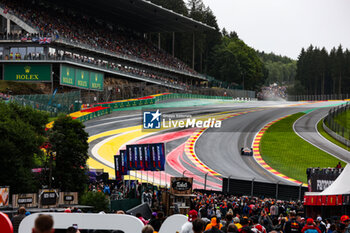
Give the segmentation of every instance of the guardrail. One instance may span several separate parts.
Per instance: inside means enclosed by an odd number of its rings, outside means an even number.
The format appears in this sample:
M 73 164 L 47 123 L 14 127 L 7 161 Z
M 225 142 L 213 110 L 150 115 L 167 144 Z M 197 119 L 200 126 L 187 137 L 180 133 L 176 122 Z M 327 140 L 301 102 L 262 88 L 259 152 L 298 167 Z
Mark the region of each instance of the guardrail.
M 347 103 L 337 107 L 330 109 L 328 114 L 325 118 L 323 122 L 323 126 L 325 131 L 331 135 L 332 137 L 341 142 L 347 146 L 350 146 L 350 125 L 349 127 L 345 127 L 341 125 L 336 122 L 335 117 L 339 116 L 341 114 L 345 114 L 346 111 L 349 111 L 350 114 L 350 102 L 347 102 Z
M 313 101 L 332 100 L 339 100 L 348 99 L 350 96 L 348 93 L 346 94 L 333 94 L 315 95 L 288 95 L 288 98 L 287 96 L 288 101 Z
M 300 186 L 296 186 L 276 183 L 270 183 L 258 181 L 254 179 L 250 180 L 244 180 L 236 179 L 228 177 L 228 178 L 224 177 L 223 180 L 222 192 L 226 194 L 233 195 L 263 196 L 266 197 L 275 198 L 279 200 L 302 200 L 303 197 L 308 188 Z

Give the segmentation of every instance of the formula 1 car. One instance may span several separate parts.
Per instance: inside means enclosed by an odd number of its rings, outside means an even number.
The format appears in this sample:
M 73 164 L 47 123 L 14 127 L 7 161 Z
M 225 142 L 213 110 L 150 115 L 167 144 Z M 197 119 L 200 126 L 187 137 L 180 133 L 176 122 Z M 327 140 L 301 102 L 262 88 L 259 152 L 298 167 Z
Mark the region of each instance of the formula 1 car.
M 253 149 L 252 148 L 244 147 L 246 148 L 241 148 L 241 155 L 243 155 L 252 156 L 253 154 Z

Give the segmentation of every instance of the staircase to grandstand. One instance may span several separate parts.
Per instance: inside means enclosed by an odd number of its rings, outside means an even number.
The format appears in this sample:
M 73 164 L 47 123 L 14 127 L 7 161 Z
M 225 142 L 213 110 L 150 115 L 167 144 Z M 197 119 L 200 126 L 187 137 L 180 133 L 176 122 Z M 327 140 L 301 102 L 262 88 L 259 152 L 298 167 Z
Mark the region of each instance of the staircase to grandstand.
M 22 28 L 29 33 L 34 34 L 38 33 L 39 32 L 27 23 L 21 19 L 16 16 L 17 15 L 12 14 L 12 11 L 9 11 L 9 9 L 1 5 L 0 6 L 0 15 L 9 20 L 13 22 L 18 25 L 18 26 Z

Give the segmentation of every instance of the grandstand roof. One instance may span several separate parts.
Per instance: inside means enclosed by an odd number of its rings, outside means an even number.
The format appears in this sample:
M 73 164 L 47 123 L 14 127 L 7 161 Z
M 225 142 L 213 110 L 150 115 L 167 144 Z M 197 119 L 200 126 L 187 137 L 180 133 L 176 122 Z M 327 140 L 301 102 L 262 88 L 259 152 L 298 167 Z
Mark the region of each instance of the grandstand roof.
M 68 6 L 72 6 L 92 12 L 96 15 L 104 18 L 111 22 L 124 25 L 140 32 L 175 32 L 198 31 L 216 30 L 214 28 L 195 20 L 159 6 L 144 0 L 106 0 L 97 2 L 94 0 L 77 0 L 73 1 L 69 0 L 63 0 L 59 1 L 49 0 Z

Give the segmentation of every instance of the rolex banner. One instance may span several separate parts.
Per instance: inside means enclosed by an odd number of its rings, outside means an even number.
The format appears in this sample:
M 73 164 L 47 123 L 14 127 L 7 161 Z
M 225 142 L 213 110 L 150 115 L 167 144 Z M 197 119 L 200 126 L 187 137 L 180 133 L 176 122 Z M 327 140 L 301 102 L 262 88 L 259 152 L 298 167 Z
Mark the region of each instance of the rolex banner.
M 104 80 L 103 73 L 95 72 L 90 72 L 90 89 L 95 90 L 103 90 L 103 84 Z
M 9 81 L 31 82 L 51 82 L 51 65 L 47 64 L 25 64 L 22 63 L 18 64 L 4 64 L 4 74 L 3 79 Z
M 76 68 L 75 76 L 76 78 L 75 86 L 79 88 L 89 89 L 90 85 L 90 76 L 89 71 L 84 69 L 80 69 Z
M 61 85 L 75 86 L 75 68 L 71 67 L 72 66 L 61 65 L 61 69 L 60 82 Z
M 86 69 L 82 69 L 77 67 L 62 64 L 61 66 L 60 73 L 60 84 L 63 85 L 75 87 L 84 89 L 88 89 L 92 90 L 101 91 L 103 90 L 104 76 L 104 74 L 100 72 L 91 71 Z

